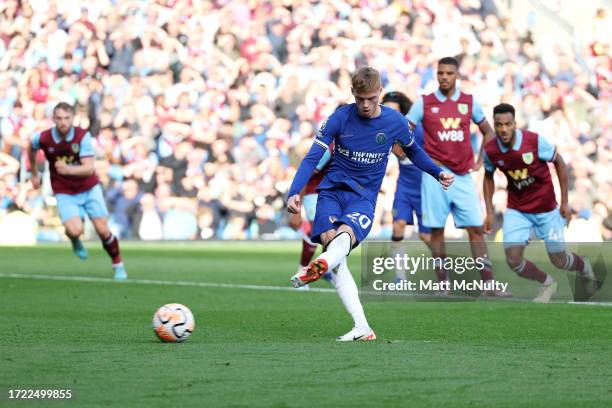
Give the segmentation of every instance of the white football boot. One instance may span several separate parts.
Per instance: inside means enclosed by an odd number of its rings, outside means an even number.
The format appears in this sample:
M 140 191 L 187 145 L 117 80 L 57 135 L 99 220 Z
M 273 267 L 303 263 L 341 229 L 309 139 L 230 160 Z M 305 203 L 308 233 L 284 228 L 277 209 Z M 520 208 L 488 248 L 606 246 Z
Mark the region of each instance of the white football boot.
M 533 302 L 540 303 L 548 303 L 552 297 L 558 290 L 558 284 L 555 280 L 549 285 L 541 285 L 537 296 L 533 300 Z
M 364 330 L 364 329 L 353 328 L 353 329 L 344 335 L 339 337 L 335 341 L 340 342 L 363 341 L 371 341 L 376 340 L 376 335 L 374 331 L 369 328 Z

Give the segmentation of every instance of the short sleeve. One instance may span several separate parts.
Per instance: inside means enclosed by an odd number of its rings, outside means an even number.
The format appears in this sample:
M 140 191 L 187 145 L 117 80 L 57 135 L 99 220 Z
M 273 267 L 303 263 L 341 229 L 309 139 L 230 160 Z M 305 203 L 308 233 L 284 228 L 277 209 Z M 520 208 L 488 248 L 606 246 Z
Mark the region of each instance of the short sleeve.
M 541 161 L 549 162 L 554 160 L 556 153 L 556 148 L 543 137 L 538 134 L 538 156 Z
M 40 149 L 40 137 L 41 135 L 39 131 L 32 136 L 31 143 L 31 147 L 33 150 L 37 150 Z
M 495 166 L 491 161 L 486 153 L 486 152 L 483 151 L 483 164 L 486 172 L 489 173 L 494 173 L 496 168 Z
M 422 121 L 424 114 L 424 103 L 421 95 L 412 105 L 410 110 L 407 115 L 408 120 L 413 127 Z
M 79 156 L 80 158 L 87 157 L 95 156 L 95 150 L 93 146 L 92 138 L 89 132 L 87 132 L 85 136 L 82 139 L 80 145 L 80 151 Z
M 475 99 L 473 99 L 472 112 L 472 121 L 477 124 L 479 124 L 485 120 L 485 116 L 481 106 Z

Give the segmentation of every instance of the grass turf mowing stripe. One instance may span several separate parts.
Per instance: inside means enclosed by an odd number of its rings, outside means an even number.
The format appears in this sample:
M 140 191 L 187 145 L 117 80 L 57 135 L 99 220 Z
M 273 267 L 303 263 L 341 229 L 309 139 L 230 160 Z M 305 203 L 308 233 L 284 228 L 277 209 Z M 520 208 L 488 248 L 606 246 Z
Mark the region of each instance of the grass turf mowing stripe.
M 154 285 L 169 285 L 214 288 L 232 288 L 239 289 L 268 290 L 298 292 L 295 288 L 289 287 L 262 285 L 233 284 L 186 281 L 172 281 L 141 279 L 128 279 L 121 282 L 111 278 L 72 276 L 33 274 L 22 274 L 0 273 L 0 278 L 15 278 L 22 279 L 45 280 L 67 281 L 88 282 L 116 283 L 120 284 L 124 283 Z M 335 293 L 335 289 L 317 288 L 311 288 L 307 291 L 330 293 Z

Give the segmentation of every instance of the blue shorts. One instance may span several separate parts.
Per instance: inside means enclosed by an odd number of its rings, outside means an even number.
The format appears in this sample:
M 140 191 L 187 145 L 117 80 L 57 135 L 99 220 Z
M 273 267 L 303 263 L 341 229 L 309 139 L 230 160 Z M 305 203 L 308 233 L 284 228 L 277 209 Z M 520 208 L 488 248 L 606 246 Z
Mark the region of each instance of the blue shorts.
M 317 200 L 318 194 L 308 194 L 303 196 L 303 205 L 306 215 L 306 219 L 311 222 L 314 221 L 316 212 Z
M 366 238 L 372 226 L 372 222 L 375 208 L 375 204 L 350 189 L 335 189 L 333 190 L 321 190 L 318 195 L 316 210 L 316 214 L 314 220 L 312 234 L 312 241 L 320 243 L 320 235 L 325 232 L 331 229 L 337 229 L 340 225 L 345 224 L 351 227 L 354 233 L 356 240 L 355 246 Z
M 74 217 L 84 218 L 86 214 L 91 219 L 103 217 L 107 217 L 108 213 L 103 195 L 101 186 L 99 184 L 82 193 L 74 194 L 56 194 L 58 212 L 63 223 Z
M 557 208 L 549 212 L 541 213 L 526 213 L 511 209 L 507 209 L 504 215 L 503 226 L 504 248 L 519 245 L 523 246 L 527 244 L 533 233 L 538 238 L 544 240 L 548 253 L 565 252 L 565 243 L 564 230 L 566 223 Z
M 416 216 L 420 233 L 430 233 L 431 229 L 423 224 L 421 206 L 421 196 L 420 191 L 416 191 L 404 188 L 398 184 L 393 203 L 393 221 L 403 220 L 409 225 L 414 225 L 414 221 L 413 212 Z
M 449 213 L 452 213 L 456 228 L 475 227 L 482 226 L 482 216 L 480 204 L 480 200 L 476 191 L 475 183 L 469 173 L 464 175 L 459 175 L 455 174 L 455 178 L 454 182 L 448 190 L 444 190 L 437 180 L 428 175 L 423 175 L 421 185 L 423 224 L 428 227 L 433 228 L 444 228 Z M 448 169 L 443 167 L 446 172 L 453 172 Z

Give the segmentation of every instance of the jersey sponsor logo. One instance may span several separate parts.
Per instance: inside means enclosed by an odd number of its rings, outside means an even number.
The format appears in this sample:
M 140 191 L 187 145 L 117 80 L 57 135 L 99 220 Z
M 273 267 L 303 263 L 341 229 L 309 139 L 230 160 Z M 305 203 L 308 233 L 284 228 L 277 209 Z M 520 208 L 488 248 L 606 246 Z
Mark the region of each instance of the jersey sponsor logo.
M 464 115 L 468 113 L 468 105 L 463 103 L 461 103 L 457 105 L 457 106 L 459 113 L 463 114 Z
M 510 170 L 508 170 L 508 174 L 515 180 L 522 180 L 527 179 L 528 175 L 529 176 L 527 167 L 522 169 Z
M 523 153 L 522 156 L 523 162 L 528 165 L 532 164 L 534 159 L 534 157 L 533 152 L 526 152 L 528 153 Z
M 80 149 L 80 147 L 78 143 L 72 143 L 71 146 L 71 148 L 74 153 L 78 153 Z
M 448 130 L 449 129 L 458 129 L 460 126 L 461 122 L 461 118 L 440 118 L 440 121 L 444 129 Z
M 517 190 L 521 190 L 528 187 L 535 182 L 535 177 L 529 175 L 527 167 L 522 169 L 508 170 L 507 172 L 510 177 L 514 180 L 513 184 Z
M 375 139 L 376 137 L 376 143 L 380 145 L 385 143 L 387 140 L 387 136 L 382 132 L 378 133 L 377 132 Z
M 438 131 L 438 135 L 441 141 L 462 142 L 464 139 L 464 135 L 463 130 L 459 129 L 461 122 L 461 118 L 440 118 L 440 121 L 445 130 L 443 131 Z

